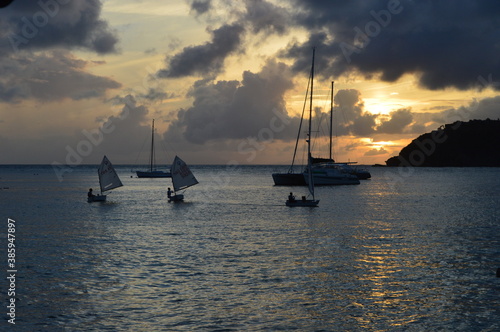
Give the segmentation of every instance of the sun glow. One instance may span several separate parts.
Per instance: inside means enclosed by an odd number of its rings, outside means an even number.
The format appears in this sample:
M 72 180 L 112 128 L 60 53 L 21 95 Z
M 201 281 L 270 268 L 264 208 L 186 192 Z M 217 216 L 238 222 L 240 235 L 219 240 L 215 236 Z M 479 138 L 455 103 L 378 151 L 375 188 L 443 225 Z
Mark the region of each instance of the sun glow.
M 387 95 L 385 99 L 384 97 L 378 98 L 364 98 L 365 106 L 365 110 L 373 114 L 389 115 L 390 113 L 399 109 L 407 108 L 411 108 L 411 105 L 405 100 L 397 99 Z
M 391 146 L 395 145 L 395 143 L 391 141 L 379 141 L 373 142 L 373 140 L 370 144 L 374 146 L 380 147 L 385 146 Z

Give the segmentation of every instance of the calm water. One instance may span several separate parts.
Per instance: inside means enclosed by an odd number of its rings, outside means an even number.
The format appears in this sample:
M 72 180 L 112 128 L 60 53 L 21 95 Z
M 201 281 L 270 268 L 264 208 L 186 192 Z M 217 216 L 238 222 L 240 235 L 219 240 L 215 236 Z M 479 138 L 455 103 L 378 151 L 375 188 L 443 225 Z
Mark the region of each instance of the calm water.
M 299 197 L 307 188 L 274 187 L 270 173 L 287 167 L 255 166 L 224 167 L 198 166 L 191 167 L 201 184 L 185 191 L 185 204 L 168 204 L 166 194 L 170 179 L 132 179 L 130 167 L 116 167 L 125 186 L 110 193 L 107 203 L 86 203 L 86 193 L 89 187 L 98 188 L 96 167 L 79 167 L 59 182 L 50 166 L 0 166 L 0 185 L 2 274 L 7 277 L 7 217 L 16 220 L 16 329 L 22 331 L 398 331 L 500 331 L 500 279 L 494 275 L 500 263 L 500 168 L 370 169 L 373 178 L 356 186 L 318 187 L 319 208 L 288 208 L 283 204 L 290 190 Z M 8 284 L 3 276 L 1 286 L 4 311 L 0 329 L 10 326 L 6 312 Z

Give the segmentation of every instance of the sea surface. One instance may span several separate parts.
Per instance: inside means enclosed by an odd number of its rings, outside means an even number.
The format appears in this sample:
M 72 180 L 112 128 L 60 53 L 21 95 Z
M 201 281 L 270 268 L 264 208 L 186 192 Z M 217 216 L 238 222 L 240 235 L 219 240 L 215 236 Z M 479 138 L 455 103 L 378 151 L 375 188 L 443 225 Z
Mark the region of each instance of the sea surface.
M 315 194 L 320 201 L 318 208 L 286 208 L 285 201 L 290 191 L 299 197 L 306 194 L 307 187 L 274 187 L 271 172 L 286 171 L 287 166 L 190 166 L 200 184 L 185 190 L 185 203 L 168 203 L 166 192 L 171 179 L 137 179 L 129 166 L 116 166 L 124 186 L 113 190 L 106 203 L 87 203 L 86 194 L 90 187 L 98 191 L 97 166 L 77 166 L 59 180 L 51 166 L 0 166 L 0 235 L 2 314 L 0 331 L 10 327 L 7 305 L 15 299 L 15 330 L 20 331 L 500 331 L 500 279 L 495 276 L 500 264 L 500 168 L 369 168 L 373 178 L 354 186 L 318 187 Z M 8 295 L 8 218 L 15 220 L 15 296 Z

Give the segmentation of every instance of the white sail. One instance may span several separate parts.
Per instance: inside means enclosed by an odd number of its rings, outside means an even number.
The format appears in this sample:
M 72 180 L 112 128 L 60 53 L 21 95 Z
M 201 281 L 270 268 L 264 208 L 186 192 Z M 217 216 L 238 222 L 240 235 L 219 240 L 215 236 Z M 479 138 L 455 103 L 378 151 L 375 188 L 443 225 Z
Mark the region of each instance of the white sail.
M 312 197 L 314 201 L 314 178 L 312 172 L 312 168 L 311 163 L 312 165 L 311 148 L 311 136 L 312 120 L 313 98 L 314 71 L 314 66 L 315 48 L 313 48 L 313 54 L 311 70 L 310 87 L 310 103 L 309 118 L 307 139 L 308 153 L 308 168 L 309 184 L 308 182 L 309 191 Z
M 307 177 L 308 175 L 308 186 L 310 195 L 312 195 L 313 200 L 314 198 L 314 181 L 312 169 L 311 164 L 311 156 L 309 153 L 308 162 L 308 172 Z M 309 142 L 308 143 L 309 145 Z
M 174 191 L 178 191 L 189 187 L 198 184 L 198 182 L 184 161 L 177 156 L 176 156 L 171 167 L 171 172 L 172 180 Z
M 98 169 L 98 173 L 101 190 L 103 192 L 119 187 L 123 186 L 123 185 L 111 163 L 105 155 Z

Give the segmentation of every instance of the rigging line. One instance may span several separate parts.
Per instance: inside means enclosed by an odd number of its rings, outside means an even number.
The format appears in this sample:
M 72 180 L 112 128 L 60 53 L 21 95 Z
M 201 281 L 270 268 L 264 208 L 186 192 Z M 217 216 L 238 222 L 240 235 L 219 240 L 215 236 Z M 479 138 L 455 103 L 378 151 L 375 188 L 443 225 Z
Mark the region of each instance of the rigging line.
M 312 147 L 314 151 L 318 145 L 317 152 L 320 153 L 323 147 L 323 141 L 321 141 L 319 137 L 326 136 L 325 129 L 324 131 L 325 125 L 327 129 L 326 132 L 330 131 L 330 127 L 329 122 L 325 121 L 326 117 L 330 114 L 330 112 L 326 113 L 321 112 L 315 112 L 316 118 L 320 121 L 317 121 L 316 131 L 314 131 L 315 135 L 314 137 L 315 139 L 313 142 Z M 324 100 L 324 105 L 322 109 L 327 109 L 326 104 L 330 104 L 330 100 Z M 328 91 L 328 96 L 332 95 L 331 94 L 332 89 L 330 87 Z M 322 124 L 327 123 L 324 125 Z
M 300 139 L 301 129 L 303 122 L 304 115 L 307 104 L 308 96 L 310 85 L 312 73 L 310 73 L 310 74 L 306 91 L 306 95 L 304 101 L 303 108 L 300 121 L 299 126 L 294 152 L 291 165 L 289 169 L 289 173 L 293 173 L 293 169 L 295 162 L 296 155 L 299 139 Z
M 321 149 L 322 149 L 323 143 L 320 139 L 323 135 L 324 133 L 323 122 L 325 119 L 325 113 L 321 112 L 315 112 L 316 118 L 318 119 L 315 134 L 315 139 L 313 142 L 313 148 L 314 150 L 317 145 L 318 154 Z
M 313 131 L 314 133 L 314 141 L 313 139 L 311 149 L 314 150 L 316 149 L 316 146 L 318 146 L 317 151 L 319 155 L 322 147 L 322 142 L 320 142 L 321 133 L 323 132 L 321 126 L 324 118 L 324 114 L 321 113 L 319 116 L 316 116 L 316 119 L 318 119 L 317 127 L 315 131 Z
M 156 132 L 157 128 L 155 128 L 155 136 L 157 137 L 156 141 L 156 145 L 157 145 L 159 140 L 161 148 L 164 156 L 165 154 L 165 159 L 161 158 L 161 153 L 159 158 L 160 162 L 160 163 L 165 162 L 165 166 L 167 166 L 170 164 L 169 161 L 170 160 L 168 150 L 166 145 L 165 144 L 165 140 L 163 135 L 158 132 L 159 133 Z M 167 144 L 173 149 L 169 149 L 174 152 L 174 156 L 177 154 L 175 150 L 172 146 L 173 145 Z M 155 165 L 159 165 L 156 162 L 156 148 L 155 151 Z
M 153 166 L 154 164 L 156 169 L 155 151 L 154 146 L 154 138 L 155 134 L 154 125 L 154 120 L 153 118 L 152 131 L 151 147 L 150 164 L 150 171 L 153 171 Z
M 169 158 L 170 153 L 173 153 L 174 157 L 179 154 L 177 152 L 177 151 L 175 148 L 175 146 L 169 143 L 168 140 L 166 140 L 164 136 L 160 136 L 160 143 L 161 147 L 167 158 L 167 165 L 169 164 L 168 160 L 173 160 L 173 157 Z M 165 131 L 164 135 L 166 133 Z M 167 130 L 168 132 L 168 127 Z
M 136 166 L 137 164 L 137 162 L 139 158 L 140 157 L 143 150 L 144 150 L 144 146 L 148 140 L 148 136 L 149 137 L 148 135 L 144 140 L 140 150 L 139 151 L 136 159 L 134 163 Z
M 329 160 L 333 160 L 332 150 L 333 148 L 332 138 L 333 134 L 333 117 L 334 97 L 334 81 L 331 82 L 330 94 L 331 98 L 330 99 L 330 113 L 329 132 Z
M 155 131 L 154 132 L 156 138 L 155 142 L 157 146 L 159 140 L 162 151 L 163 150 L 165 157 L 165 159 L 162 159 L 160 154 L 160 163 L 164 161 L 165 162 L 165 166 L 169 165 L 168 151 L 165 146 L 163 136 L 158 132 L 157 131 L 157 127 L 155 127 Z M 154 162 L 155 168 L 157 168 L 159 164 L 157 164 L 156 157 L 157 156 L 156 149 L 154 149 Z M 173 148 L 172 151 L 173 149 L 175 153 L 175 151 Z
M 168 150 L 165 144 L 165 140 L 164 139 L 160 139 L 160 144 L 163 151 L 168 160 L 169 155 Z M 177 154 L 174 148 L 173 148 L 170 150 L 174 152 L 174 155 L 178 155 Z M 172 157 L 171 159 L 173 159 Z M 167 163 L 168 165 L 168 162 Z
M 336 114 L 334 104 L 332 101 L 334 92 L 333 83 L 334 83 L 332 80 L 332 85 L 330 89 L 329 88 L 330 104 L 327 110 L 329 110 L 327 114 L 325 112 L 324 117 L 328 117 L 328 121 L 326 121 L 326 127 L 328 132 L 327 134 L 329 139 L 328 140 L 328 158 L 331 159 L 335 159 L 332 157 L 336 154 L 334 145 L 335 145 L 337 141 L 334 142 L 332 139 L 334 132 L 333 125 L 334 127 L 334 120 L 333 118 Z M 338 128 L 338 125 L 339 121 L 335 121 L 336 128 Z M 335 134 L 335 137 L 338 138 L 338 129 Z

